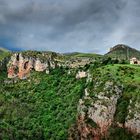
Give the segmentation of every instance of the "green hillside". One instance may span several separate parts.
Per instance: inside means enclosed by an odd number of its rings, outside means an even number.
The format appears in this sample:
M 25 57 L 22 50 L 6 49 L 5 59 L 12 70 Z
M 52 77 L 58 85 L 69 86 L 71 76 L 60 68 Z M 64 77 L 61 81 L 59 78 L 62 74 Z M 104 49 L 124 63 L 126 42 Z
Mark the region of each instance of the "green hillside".
M 0 139 L 5 140 L 15 139 L 16 140 L 26 139 L 31 140 L 39 140 L 43 139 L 48 140 L 48 139 L 55 140 L 53 139 L 62 140 L 66 140 L 68 136 L 68 130 L 70 126 L 76 122 L 77 106 L 79 99 L 82 95 L 85 84 L 85 79 L 79 80 L 75 80 L 75 71 L 72 75 L 68 75 L 66 69 L 60 69 L 62 68 L 53 70 L 49 75 L 44 73 L 32 72 L 30 79 L 23 81 L 19 81 L 13 85 L 13 83 L 9 84 L 0 84 L 0 102 L 1 100 L 0 107 L 1 116 L 0 127 Z
M 139 66 L 131 65 L 121 65 L 118 64 L 114 65 L 109 65 L 99 69 L 103 72 L 105 70 L 107 75 L 107 73 L 110 73 L 114 77 L 116 81 L 122 83 L 124 88 L 123 95 L 119 99 L 117 103 L 117 106 L 115 116 L 114 115 L 115 122 L 118 122 L 124 124 L 128 118 L 134 120 L 139 118 L 135 118 L 135 114 L 140 113 L 139 110 L 140 105 L 139 104 L 136 108 L 136 104 L 140 103 L 140 68 Z M 136 140 L 140 139 L 140 135 L 135 137 L 130 135 L 127 131 L 121 128 L 112 126 L 112 128 L 110 128 L 110 139 L 114 140 L 114 138 L 117 139 L 134 140 L 132 139 Z
M 23 139 L 32 139 L 36 140 L 45 139 L 49 139 L 53 140 L 55 139 L 60 140 L 64 140 L 68 138 L 68 133 L 69 129 L 72 125 L 76 123 L 77 111 L 77 106 L 79 99 L 83 97 L 85 87 L 92 89 L 95 83 L 90 83 L 86 84 L 86 80 L 82 79 L 76 80 L 75 78 L 76 70 L 72 69 L 71 74 L 68 74 L 69 69 L 61 68 L 57 68 L 48 75 L 44 73 L 33 72 L 28 80 L 17 80 L 15 84 L 11 79 L 11 83 L 7 84 L 0 84 L 0 104 L 1 120 L 0 124 L 1 128 L 0 134 L 0 138 L 4 140 L 14 139 L 18 140 Z M 103 83 L 111 79 L 119 82 L 124 85 L 125 90 L 123 96 L 119 100 L 115 117 L 116 121 L 123 123 L 127 115 L 127 108 L 129 104 L 130 99 L 133 99 L 133 104 L 140 99 L 140 67 L 132 65 L 124 65 L 120 64 L 110 65 L 101 66 L 92 64 L 89 69 L 91 74 L 93 78 L 100 79 Z M 112 140 L 113 137 L 120 139 L 127 140 L 128 137 L 133 140 L 132 136 L 125 131 L 117 127 L 110 127 L 110 133 L 109 140 Z M 93 91 L 89 94 L 93 97 L 90 99 L 95 99 L 93 94 L 97 91 Z M 100 86 L 95 90 L 102 91 L 102 86 Z M 1 74 L 1 80 L 3 81 L 4 76 L 4 74 Z
M 3 52 L 8 52 L 10 51 L 4 48 L 0 47 L 0 53 Z
M 120 44 L 118 45 L 117 45 L 110 49 L 110 51 L 106 54 L 104 55 L 107 56 L 114 58 L 128 60 L 132 58 L 133 57 L 137 57 L 135 58 L 140 59 L 140 51 L 137 50 L 126 45 Z
M 1 60 L 6 57 L 9 56 L 10 52 L 10 51 L 4 48 L 0 47 L 0 60 Z

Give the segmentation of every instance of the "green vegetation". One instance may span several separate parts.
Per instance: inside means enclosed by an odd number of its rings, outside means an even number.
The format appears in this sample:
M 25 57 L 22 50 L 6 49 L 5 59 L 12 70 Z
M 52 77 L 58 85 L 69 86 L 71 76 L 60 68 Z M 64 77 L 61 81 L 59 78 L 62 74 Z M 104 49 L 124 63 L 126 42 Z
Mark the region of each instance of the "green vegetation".
M 8 52 L 10 51 L 4 48 L 0 47 L 0 53 L 4 52 Z
M 108 140 L 140 140 L 138 138 L 133 136 L 132 134 L 128 133 L 125 129 L 117 127 L 118 126 L 111 126 L 111 128 L 109 130 L 109 136 Z
M 54 52 L 48 51 L 35 51 L 27 50 L 29 51 L 25 51 L 21 52 L 24 57 L 38 58 L 43 62 L 47 61 L 46 60 L 51 58 L 54 59 L 61 61 L 65 60 L 64 59 L 64 56 L 60 54 Z
M 32 139 L 36 140 L 38 139 L 63 140 L 67 139 L 68 134 L 68 130 L 71 125 L 75 123 L 76 119 L 77 109 L 77 104 L 80 97 L 83 94 L 85 82 L 85 79 L 75 80 L 75 72 L 71 75 L 67 75 L 68 70 L 61 68 L 53 70 L 49 75 L 42 73 L 32 72 L 30 79 L 26 80 L 19 81 L 14 84 L 4 84 L 0 85 L 0 120 L 1 118 L 0 125 L 0 139 L 6 140 L 13 139 L 19 140 L 23 139 L 27 139 L 31 140 Z
M 5 53 L 0 53 L 0 61 L 4 59 L 5 58 L 10 56 L 10 53 L 8 52 L 3 52 Z
M 124 124 L 125 122 L 126 116 L 127 118 L 127 112 L 128 114 L 127 110 L 129 103 L 129 99 L 130 98 L 126 99 L 125 95 L 123 96 L 118 100 L 116 113 L 115 116 L 116 121 L 121 123 Z M 125 101 L 124 99 L 125 97 Z
M 0 61 L 9 56 L 10 56 L 10 51 L 6 50 L 8 49 L 0 48 Z
M 9 59 L 11 55 L 11 52 L 3 48 L 0 48 L 0 71 L 1 75 L 2 75 L 7 68 L 7 66 L 6 66 Z M 0 77 L 1 78 L 1 76 Z M 0 80 L 1 80 L 1 79 L 0 79 Z
M 108 71 L 115 79 L 122 81 L 120 82 L 122 82 L 126 85 L 131 83 L 133 86 L 133 83 L 136 83 L 137 86 L 140 82 L 140 66 L 136 65 L 122 64 L 111 64 L 113 65 L 108 65 L 100 67 L 96 70 L 100 71 L 103 74 L 101 75 L 106 75 Z

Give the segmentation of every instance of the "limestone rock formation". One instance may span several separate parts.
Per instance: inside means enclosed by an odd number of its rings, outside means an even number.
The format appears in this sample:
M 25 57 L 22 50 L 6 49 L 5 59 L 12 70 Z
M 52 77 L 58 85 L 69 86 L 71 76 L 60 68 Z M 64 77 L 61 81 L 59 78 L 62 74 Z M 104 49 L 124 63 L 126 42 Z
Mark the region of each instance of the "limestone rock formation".
M 41 71 L 46 71 L 47 75 L 48 73 L 49 75 L 50 69 L 54 69 L 57 67 L 64 66 L 62 67 L 75 68 L 84 67 L 84 66 L 89 64 L 94 61 L 95 61 L 94 59 L 86 58 L 80 58 L 74 57 L 76 58 L 65 59 L 65 57 L 64 55 L 52 52 L 40 52 L 28 51 L 26 52 L 14 53 L 11 57 L 11 58 L 7 66 L 8 68 L 8 78 L 12 78 L 19 77 L 20 79 L 24 79 L 28 77 L 32 69 L 36 71 L 43 72 Z M 79 71 L 76 77 L 77 78 L 82 78 L 87 77 L 87 73 L 83 71 L 80 72 Z
M 19 77 L 20 79 L 24 79 L 28 77 L 30 73 L 31 70 L 33 70 L 41 72 L 46 70 L 46 73 L 49 73 L 49 70 L 52 69 L 53 69 L 58 66 L 56 60 L 55 62 L 55 58 L 51 57 L 51 55 L 47 56 L 48 57 L 42 57 L 46 59 L 42 61 L 42 59 L 38 57 L 27 56 L 22 54 L 23 53 L 15 53 L 15 54 L 11 56 L 11 59 L 8 64 L 8 78 L 12 78 Z M 43 56 L 43 52 L 42 55 Z
M 129 129 L 128 130 L 137 134 L 140 134 L 140 108 L 139 103 L 137 100 L 135 104 L 134 105 L 131 99 L 130 104 L 128 108 L 128 115 L 125 122 L 125 128 Z
M 78 73 L 76 75 L 76 79 L 79 79 L 87 77 L 87 73 L 84 71 L 78 71 Z
M 90 140 L 99 140 L 103 137 L 106 137 L 108 134 L 108 130 L 114 120 L 114 115 L 116 110 L 116 106 L 118 98 L 122 95 L 122 87 L 115 85 L 113 81 L 107 81 L 104 85 L 102 91 L 96 92 L 94 93 L 94 97 L 90 91 L 89 93 L 87 87 L 85 90 L 85 94 L 83 98 L 79 100 L 78 110 L 79 114 L 77 120 L 77 125 L 76 129 L 78 133 L 76 134 L 79 135 L 80 139 L 85 140 L 89 139 Z M 103 83 L 101 83 L 97 82 L 94 87 L 93 92 L 96 91 L 96 87 Z M 75 138 L 70 138 L 73 139 Z

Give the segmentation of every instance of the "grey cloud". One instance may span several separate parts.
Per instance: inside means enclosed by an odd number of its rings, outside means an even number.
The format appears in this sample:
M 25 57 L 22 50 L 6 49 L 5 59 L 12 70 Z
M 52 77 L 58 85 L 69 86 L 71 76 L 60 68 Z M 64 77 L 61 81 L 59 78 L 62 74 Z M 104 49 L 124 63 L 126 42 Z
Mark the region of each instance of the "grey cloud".
M 140 2 L 137 0 L 87 0 L 48 0 L 11 0 L 0 0 L 0 38 L 4 38 L 8 40 L 12 40 L 13 44 L 11 44 L 17 48 L 25 49 L 48 50 L 63 52 L 81 51 L 84 52 L 92 52 L 105 53 L 109 47 L 118 43 L 124 43 L 140 49 L 139 46 L 140 33 L 139 35 L 140 25 L 139 26 L 140 19 L 138 15 L 140 11 Z M 5 45 L 5 47 L 10 47 L 8 46 Z

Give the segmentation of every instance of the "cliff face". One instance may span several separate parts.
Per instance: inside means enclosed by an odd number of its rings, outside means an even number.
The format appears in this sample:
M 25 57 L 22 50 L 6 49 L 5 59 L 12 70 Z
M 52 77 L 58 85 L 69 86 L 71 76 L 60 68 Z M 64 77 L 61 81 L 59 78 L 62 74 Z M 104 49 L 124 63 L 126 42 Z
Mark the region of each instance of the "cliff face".
M 80 139 L 87 140 L 85 139 L 99 140 L 103 137 L 106 137 L 108 134 L 108 130 L 109 128 L 112 124 L 114 120 L 115 110 L 116 112 L 116 106 L 118 98 L 122 95 L 122 87 L 120 87 L 117 85 L 116 85 L 111 81 L 107 81 L 102 88 L 103 88 L 103 90 L 98 92 L 97 89 L 97 88 L 101 86 L 102 82 L 96 82 L 93 90 L 94 94 L 94 97 L 88 90 L 90 89 L 85 89 L 85 94 L 83 98 L 79 100 L 78 111 L 79 115 L 78 116 L 77 124 L 77 128 L 76 128 L 80 136 Z
M 125 124 L 125 128 L 126 128 L 130 131 L 134 133 L 140 134 L 140 107 L 138 99 L 134 104 L 132 100 L 131 99 L 130 104 L 128 108 L 128 113 Z
M 12 78 L 19 77 L 20 79 L 24 79 L 28 77 L 30 73 L 31 70 L 40 71 L 38 72 L 46 71 L 46 73 L 49 73 L 50 69 L 54 69 L 57 67 L 64 66 L 62 67 L 76 68 L 83 67 L 88 64 L 89 64 L 94 61 L 94 59 L 84 58 L 73 58 L 65 59 L 65 57 L 66 56 L 55 53 L 45 52 L 47 53 L 41 52 L 22 52 L 20 53 L 16 53 L 12 55 L 10 60 L 7 66 L 8 70 L 8 78 Z M 87 74 L 83 73 L 85 77 L 85 75 Z
M 58 66 L 57 62 L 56 62 L 55 58 L 51 57 L 51 55 L 47 56 L 45 60 L 43 61 L 42 62 L 41 58 L 37 57 L 33 57 L 24 55 L 21 53 L 15 53 L 11 58 L 8 64 L 8 78 L 12 78 L 19 77 L 21 79 L 23 79 L 29 76 L 31 70 L 39 71 L 43 72 L 41 71 L 46 71 L 48 74 L 50 69 L 53 69 Z
M 112 72 L 108 66 L 106 70 L 105 68 L 97 69 L 96 68 L 94 72 L 92 71 L 93 75 L 89 73 L 87 75 L 87 82 L 85 90 L 83 97 L 79 100 L 77 111 L 78 112 L 77 121 L 75 125 L 70 128 L 69 135 L 69 139 L 72 140 L 78 139 L 79 140 L 100 140 L 103 138 L 108 139 L 112 136 L 116 138 L 121 139 L 123 137 L 122 135 L 128 136 L 132 134 L 137 135 L 139 139 L 140 131 L 140 109 L 139 86 L 136 85 L 131 87 L 131 85 L 127 86 L 126 85 L 126 80 L 125 78 L 127 77 L 127 82 L 130 80 L 126 75 L 136 70 L 131 68 L 127 68 L 124 66 L 125 68 L 120 67 L 116 68 L 112 66 L 114 71 Z M 127 73 L 120 83 L 120 79 L 116 76 L 116 78 L 113 74 L 115 73 L 115 69 L 120 72 L 117 75 L 121 74 L 121 69 L 126 69 Z M 114 136 L 114 132 L 118 133 L 118 129 L 120 129 L 120 135 L 124 130 L 124 135 L 123 133 L 120 137 L 115 135 Z M 111 130 L 114 130 L 113 135 L 111 131 Z M 136 73 L 134 74 L 139 74 L 139 72 L 134 72 Z M 135 81 L 134 77 L 133 79 L 133 83 Z M 138 71 L 140 70 L 138 67 L 137 69 Z M 126 139 L 128 138 L 123 138 Z

